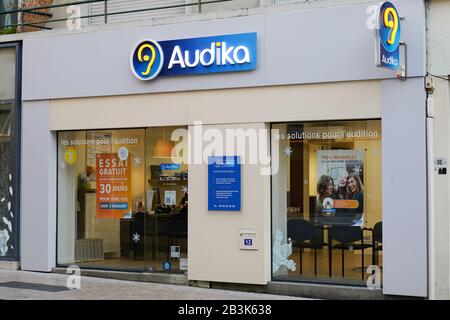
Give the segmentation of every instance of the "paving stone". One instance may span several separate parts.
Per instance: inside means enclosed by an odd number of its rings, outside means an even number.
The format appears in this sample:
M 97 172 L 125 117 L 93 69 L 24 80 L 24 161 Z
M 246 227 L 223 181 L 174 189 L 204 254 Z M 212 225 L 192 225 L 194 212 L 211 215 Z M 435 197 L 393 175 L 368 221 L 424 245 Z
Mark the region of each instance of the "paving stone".
M 28 272 L 22 271 L 12 271 L 0 270 L 0 299 L 14 300 L 19 299 L 60 300 L 152 300 L 275 300 L 302 299 L 295 297 L 254 293 L 201 288 L 188 286 L 173 285 L 127 281 L 99 278 L 88 277 L 82 276 L 80 289 L 62 291 L 58 290 L 39 290 L 39 288 L 66 287 L 68 275 L 49 273 Z M 17 286 L 11 285 L 11 283 L 17 283 Z M 1 286 L 2 283 L 7 285 Z

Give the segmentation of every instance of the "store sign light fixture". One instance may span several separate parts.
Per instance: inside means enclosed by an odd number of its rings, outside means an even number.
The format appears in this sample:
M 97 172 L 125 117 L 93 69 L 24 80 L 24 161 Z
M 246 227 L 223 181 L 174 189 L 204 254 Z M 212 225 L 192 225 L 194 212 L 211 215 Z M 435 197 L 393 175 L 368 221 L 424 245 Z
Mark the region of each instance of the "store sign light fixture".
M 171 76 L 246 71 L 254 70 L 257 65 L 257 33 L 245 33 L 241 34 L 236 34 L 197 38 L 163 41 L 157 41 L 148 39 L 139 41 L 135 46 L 132 51 L 130 59 L 130 66 L 135 77 L 141 80 L 152 80 L 159 76 Z

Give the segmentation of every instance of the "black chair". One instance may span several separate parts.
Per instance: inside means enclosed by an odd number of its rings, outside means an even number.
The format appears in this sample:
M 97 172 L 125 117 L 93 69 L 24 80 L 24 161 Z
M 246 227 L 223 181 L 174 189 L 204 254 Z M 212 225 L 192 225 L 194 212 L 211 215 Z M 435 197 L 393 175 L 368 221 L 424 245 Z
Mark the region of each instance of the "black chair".
M 329 230 L 329 243 L 330 241 L 329 250 L 329 272 L 330 278 L 332 275 L 332 249 L 340 249 L 342 252 L 342 278 L 345 275 L 344 270 L 344 258 L 345 250 L 361 250 L 361 271 L 362 279 L 364 280 L 365 273 L 364 258 L 364 250 L 373 246 L 370 244 L 364 243 L 364 230 L 359 227 L 355 226 L 331 226 Z M 339 244 L 332 245 L 333 240 L 337 241 Z
M 187 239 L 188 232 L 187 219 L 187 213 L 180 213 L 176 214 L 172 214 L 174 215 L 169 219 L 168 220 L 168 228 L 167 232 L 168 238 L 168 246 L 170 249 L 170 246 L 174 245 L 178 245 L 178 241 L 180 238 L 185 239 Z
M 171 240 L 175 240 L 175 244 L 179 238 L 187 238 L 188 227 L 187 226 L 187 214 L 181 213 L 177 214 L 175 214 L 167 221 L 169 222 L 168 229 L 168 235 Z
M 377 222 L 379 223 L 376 223 L 372 231 L 372 243 L 373 257 L 372 261 L 373 265 L 378 265 L 379 257 L 379 251 L 382 251 L 383 248 L 382 243 L 382 222 Z
M 318 229 L 314 225 L 303 219 L 295 218 L 288 220 L 287 225 L 287 235 L 291 240 L 294 247 L 298 247 L 300 249 L 299 260 L 300 268 L 299 266 L 300 274 L 302 274 L 302 253 L 304 248 L 314 249 L 314 273 L 317 277 L 317 250 L 327 245 L 327 244 L 323 242 L 320 236 Z

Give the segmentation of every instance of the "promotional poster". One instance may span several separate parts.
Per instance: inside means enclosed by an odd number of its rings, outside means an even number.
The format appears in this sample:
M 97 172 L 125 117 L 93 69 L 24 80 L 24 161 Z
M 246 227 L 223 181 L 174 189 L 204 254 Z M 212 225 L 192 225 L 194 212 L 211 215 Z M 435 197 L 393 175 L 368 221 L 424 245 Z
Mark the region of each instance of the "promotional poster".
M 343 225 L 364 226 L 364 150 L 319 150 L 317 153 L 317 188 L 316 219 L 318 223 L 333 225 Z
M 96 158 L 97 196 L 97 218 L 122 218 L 124 214 L 128 213 L 132 207 L 131 178 L 131 154 L 126 155 L 129 156 L 123 160 L 119 159 L 118 153 L 106 153 L 102 154 L 97 154 Z

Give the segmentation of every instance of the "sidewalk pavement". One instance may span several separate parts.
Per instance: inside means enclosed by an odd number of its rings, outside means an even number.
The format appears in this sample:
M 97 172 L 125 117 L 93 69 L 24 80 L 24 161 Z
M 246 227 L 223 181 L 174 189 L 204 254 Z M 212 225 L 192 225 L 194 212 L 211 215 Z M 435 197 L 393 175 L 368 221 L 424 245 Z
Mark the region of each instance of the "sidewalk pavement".
M 67 280 L 69 275 L 65 275 L 52 273 L 43 273 L 19 271 L 10 271 L 0 270 L 0 299 L 5 300 L 14 300 L 18 299 L 35 300 L 288 300 L 303 299 L 295 297 L 213 289 L 207 289 L 185 286 L 160 284 L 144 282 L 137 282 L 87 277 L 81 276 L 81 288 L 70 290 L 66 287 Z

